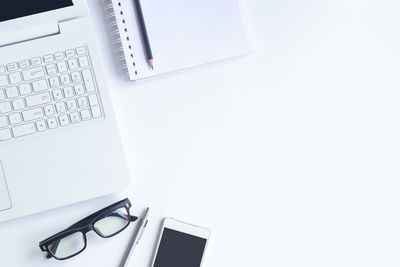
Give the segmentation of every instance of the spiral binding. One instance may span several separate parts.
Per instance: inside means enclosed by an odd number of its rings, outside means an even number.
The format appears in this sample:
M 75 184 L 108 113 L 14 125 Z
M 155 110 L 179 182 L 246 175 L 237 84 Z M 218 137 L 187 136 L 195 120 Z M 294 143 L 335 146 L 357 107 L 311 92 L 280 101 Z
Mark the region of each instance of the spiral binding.
M 126 42 L 128 42 L 127 46 L 130 50 L 132 48 L 129 36 L 126 39 L 122 40 L 122 38 L 115 10 L 115 3 L 111 0 L 103 0 L 105 13 L 106 13 L 106 20 L 108 23 L 110 29 L 110 33 L 112 40 L 112 42 L 114 49 L 115 56 L 120 66 L 121 71 L 126 80 L 130 81 L 130 68 L 135 68 L 133 73 L 136 77 L 138 74 L 136 67 L 136 62 L 134 61 L 131 63 L 128 62 L 128 58 L 125 52 L 124 46 Z M 133 54 L 130 54 L 130 59 L 134 60 L 133 59 Z M 119 1 L 117 3 L 120 7 L 122 3 Z M 121 12 L 121 17 L 124 14 Z

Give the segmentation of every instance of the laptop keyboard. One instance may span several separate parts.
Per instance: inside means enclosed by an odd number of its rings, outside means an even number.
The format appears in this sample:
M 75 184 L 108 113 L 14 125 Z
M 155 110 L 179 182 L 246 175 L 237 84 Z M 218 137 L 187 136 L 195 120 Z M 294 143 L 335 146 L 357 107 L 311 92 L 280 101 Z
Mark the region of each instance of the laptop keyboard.
M 14 62 L 4 65 L 0 65 L 0 142 L 38 133 L 78 124 L 103 117 L 100 100 L 87 46 L 82 46 L 76 48 Z

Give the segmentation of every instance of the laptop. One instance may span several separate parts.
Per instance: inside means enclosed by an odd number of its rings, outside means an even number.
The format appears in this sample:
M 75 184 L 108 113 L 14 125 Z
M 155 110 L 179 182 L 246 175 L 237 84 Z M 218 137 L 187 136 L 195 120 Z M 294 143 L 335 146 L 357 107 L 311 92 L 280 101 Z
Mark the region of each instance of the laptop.
M 88 19 L 88 8 L 83 0 L 15 0 L 3 2 L 0 12 L 0 222 L 22 216 L 119 191 L 129 184 L 129 176 L 117 126 L 101 60 L 92 28 Z

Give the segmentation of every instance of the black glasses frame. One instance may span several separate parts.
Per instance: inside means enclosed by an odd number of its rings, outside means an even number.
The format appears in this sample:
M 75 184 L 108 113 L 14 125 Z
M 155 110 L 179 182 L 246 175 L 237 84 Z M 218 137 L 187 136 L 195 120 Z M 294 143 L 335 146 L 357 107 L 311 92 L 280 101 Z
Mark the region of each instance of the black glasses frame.
M 62 231 L 40 242 L 39 246 L 42 251 L 48 253 L 47 258 L 51 258 L 53 257 L 58 260 L 64 260 L 68 259 L 77 255 L 86 249 L 87 243 L 86 234 L 90 231 L 95 231 L 100 237 L 105 238 L 109 238 L 118 234 L 124 230 L 128 227 L 131 221 L 137 221 L 138 217 L 130 215 L 131 202 L 127 197 L 126 199 L 119 201 L 90 215 L 81 220 Z M 95 229 L 94 225 L 98 220 L 102 219 L 107 215 L 120 208 L 125 208 L 129 217 L 127 225 L 115 233 L 109 236 L 105 236 Z M 49 247 L 52 244 L 65 237 L 78 232 L 83 234 L 84 243 L 84 247 L 79 251 L 74 254 L 64 258 L 59 258 L 54 255 Z

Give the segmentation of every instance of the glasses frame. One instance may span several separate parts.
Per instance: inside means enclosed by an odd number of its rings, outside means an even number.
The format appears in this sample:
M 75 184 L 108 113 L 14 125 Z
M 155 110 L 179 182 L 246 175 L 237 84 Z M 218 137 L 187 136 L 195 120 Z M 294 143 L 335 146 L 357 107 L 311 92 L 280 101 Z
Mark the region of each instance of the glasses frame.
M 47 258 L 54 258 L 58 260 L 65 260 L 75 256 L 79 254 L 86 249 L 87 245 L 87 241 L 86 234 L 90 231 L 95 231 L 100 237 L 105 238 L 109 238 L 114 236 L 118 234 L 127 228 L 130 224 L 130 222 L 137 221 L 138 217 L 130 215 L 131 201 L 127 198 L 104 208 L 88 216 L 83 219 L 72 225 L 66 229 L 40 242 L 39 246 L 42 251 L 48 253 Z M 98 221 L 102 219 L 107 215 L 120 208 L 125 208 L 129 217 L 127 225 L 112 235 L 106 236 L 103 235 L 95 229 L 94 224 Z M 74 254 L 64 258 L 59 258 L 53 254 L 49 248 L 49 245 L 59 240 L 72 234 L 79 232 L 83 234 L 84 243 L 84 247 L 79 251 Z

